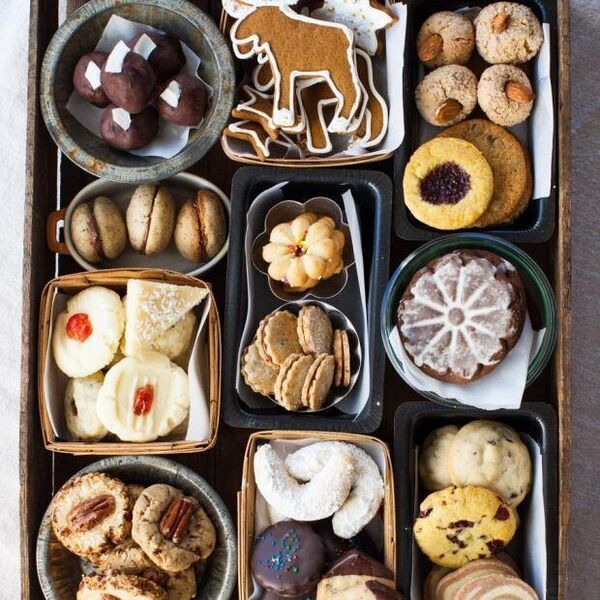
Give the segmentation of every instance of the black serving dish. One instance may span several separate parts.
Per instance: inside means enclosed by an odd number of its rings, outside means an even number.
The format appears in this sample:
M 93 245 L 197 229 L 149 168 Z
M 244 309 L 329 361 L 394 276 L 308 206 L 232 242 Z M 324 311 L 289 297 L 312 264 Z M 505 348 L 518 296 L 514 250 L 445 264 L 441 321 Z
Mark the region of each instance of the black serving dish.
M 429 227 L 414 218 L 405 205 L 403 193 L 403 179 L 405 168 L 413 152 L 419 147 L 421 140 L 420 132 L 424 124 L 415 104 L 414 91 L 420 79 L 419 75 L 421 67 L 416 50 L 416 38 L 421 25 L 430 15 L 443 10 L 454 10 L 484 6 L 491 3 L 479 0 L 407 0 L 407 28 L 403 72 L 405 137 L 394 158 L 394 229 L 397 236 L 404 240 L 427 241 L 448 233 Z M 554 232 L 556 207 L 558 131 L 557 114 L 558 82 L 557 59 L 557 11 L 556 0 L 524 0 L 519 2 L 530 7 L 542 23 L 550 24 L 550 67 L 553 102 L 554 128 L 551 173 L 551 187 L 549 196 L 531 201 L 525 211 L 513 222 L 504 226 L 479 230 L 474 228 L 459 231 L 482 232 L 495 235 L 509 241 L 523 243 L 540 243 L 549 240 Z M 481 109 L 477 108 L 468 118 L 485 118 Z M 528 138 L 531 143 L 531 131 L 528 126 Z M 478 57 L 478 61 L 483 64 L 483 60 Z M 475 64 L 474 71 L 479 74 Z
M 389 267 L 389 232 L 391 213 L 392 185 L 387 175 L 370 171 L 285 169 L 256 167 L 245 167 L 237 171 L 232 182 L 232 214 L 230 224 L 230 252 L 228 259 L 225 313 L 224 317 L 222 406 L 225 422 L 232 426 L 262 429 L 314 429 L 368 433 L 377 429 L 382 419 L 383 378 L 385 355 L 378 334 L 378 316 Z M 316 413 L 289 413 L 268 398 L 256 394 L 251 406 L 241 398 L 236 389 L 236 380 L 239 368 L 238 356 L 247 317 L 250 309 L 256 321 L 285 303 L 270 290 L 266 276 L 262 275 L 263 281 L 253 285 L 254 295 L 251 306 L 248 298 L 247 259 L 245 244 L 249 208 L 259 194 L 277 184 L 287 182 L 284 198 L 304 202 L 314 197 L 323 196 L 330 198 L 339 205 L 346 220 L 341 194 L 350 188 L 353 195 L 360 225 L 367 306 L 366 348 L 362 348 L 363 357 L 369 353 L 369 370 L 362 369 L 359 378 L 369 377 L 370 393 L 361 411 L 355 414 L 341 411 L 336 405 Z M 355 277 L 349 272 L 348 283 L 334 297 L 324 300 L 346 315 L 356 327 L 361 337 L 361 330 Z M 255 276 L 255 265 L 250 265 L 251 278 Z M 348 394 L 348 401 L 355 392 L 356 388 Z M 256 222 L 249 225 L 256 230 Z
M 396 480 L 397 508 L 397 573 L 399 588 L 409 598 L 412 581 L 413 555 L 418 562 L 420 577 L 416 584 L 421 591 L 425 575 L 431 566 L 429 560 L 421 553 L 413 539 L 412 527 L 417 507 L 427 494 L 424 489 L 416 499 L 416 446 L 421 445 L 430 431 L 444 425 L 453 424 L 460 426 L 477 419 L 498 420 L 512 427 L 520 434 L 529 436 L 538 444 L 541 452 L 543 500 L 545 517 L 546 583 L 546 600 L 556 600 L 558 596 L 558 492 L 557 419 L 555 411 L 550 405 L 539 402 L 523 403 L 519 410 L 482 411 L 468 408 L 462 409 L 442 407 L 426 401 L 402 403 L 395 414 L 394 431 L 394 468 Z M 518 508 L 521 522 L 514 539 L 506 549 L 516 561 L 522 574 L 527 582 L 527 569 L 524 570 L 523 551 L 524 543 L 523 534 L 530 511 L 531 492 Z

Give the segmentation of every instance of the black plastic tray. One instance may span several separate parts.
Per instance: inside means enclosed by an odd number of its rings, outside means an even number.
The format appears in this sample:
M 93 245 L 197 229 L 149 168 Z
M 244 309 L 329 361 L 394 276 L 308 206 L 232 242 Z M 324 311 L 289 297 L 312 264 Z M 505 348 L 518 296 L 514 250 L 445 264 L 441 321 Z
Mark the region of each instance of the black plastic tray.
M 448 233 L 431 228 L 415 219 L 405 206 L 402 185 L 405 167 L 418 145 L 421 118 L 415 104 L 414 93 L 417 83 L 419 61 L 416 52 L 416 38 L 421 24 L 433 13 L 444 10 L 454 10 L 466 7 L 484 6 L 491 3 L 479 0 L 407 0 L 407 27 L 403 73 L 405 137 L 394 158 L 394 229 L 397 236 L 404 240 L 427 241 Z M 554 233 L 557 180 L 556 160 L 558 143 L 557 103 L 558 93 L 557 53 L 557 13 L 556 0 L 520 0 L 521 3 L 531 7 L 540 20 L 550 25 L 551 41 L 550 65 L 553 94 L 554 118 L 554 142 L 553 146 L 551 191 L 549 196 L 532 201 L 522 215 L 512 223 L 502 227 L 491 228 L 480 230 L 513 242 L 530 243 L 539 243 L 547 241 Z M 485 117 L 478 107 L 470 117 Z M 481 231 L 474 229 L 470 229 L 466 231 Z
M 296 169 L 264 167 L 245 167 L 238 170 L 233 178 L 231 197 L 230 244 L 228 256 L 223 346 L 222 409 L 225 422 L 236 427 L 271 429 L 314 429 L 368 433 L 376 430 L 382 420 L 383 379 L 385 356 L 379 337 L 378 317 L 384 289 L 388 278 L 392 189 L 391 181 L 385 174 L 376 172 L 329 169 Z M 361 224 L 369 329 L 370 377 L 371 394 L 362 411 L 355 415 L 344 413 L 334 407 L 318 413 L 306 414 L 290 413 L 268 401 L 263 408 L 250 409 L 238 396 L 235 387 L 238 351 L 248 307 L 244 238 L 247 224 L 246 212 L 258 194 L 279 182 L 291 182 L 286 189 L 286 198 L 303 201 L 315 196 L 340 197 L 341 193 L 351 188 Z M 284 303 L 273 296 L 264 298 L 265 314 L 273 310 L 273 300 Z
M 397 575 L 400 588 L 409 598 L 412 574 L 412 526 L 414 519 L 415 446 L 422 443 L 426 435 L 433 429 L 449 424 L 462 425 L 474 419 L 498 420 L 514 428 L 517 432 L 529 435 L 539 444 L 542 456 L 543 486 L 546 523 L 547 581 L 546 600 L 556 600 L 558 595 L 558 461 L 556 441 L 558 434 L 555 409 L 546 403 L 536 402 L 523 403 L 519 410 L 479 411 L 475 409 L 458 409 L 448 408 L 424 401 L 402 403 L 395 413 L 394 434 L 394 463 L 396 486 L 397 526 Z M 519 548 L 518 539 L 509 545 L 508 550 L 520 564 L 518 553 Z M 420 553 L 420 558 L 426 563 L 426 558 Z M 527 497 L 522 506 L 528 502 Z

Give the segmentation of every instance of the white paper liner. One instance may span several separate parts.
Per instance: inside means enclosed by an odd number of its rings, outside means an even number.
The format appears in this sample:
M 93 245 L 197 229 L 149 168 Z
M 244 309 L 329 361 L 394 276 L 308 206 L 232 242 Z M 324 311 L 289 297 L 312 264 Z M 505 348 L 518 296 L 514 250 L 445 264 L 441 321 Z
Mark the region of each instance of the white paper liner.
M 541 600 L 546 600 L 547 562 L 546 535 L 546 519 L 544 499 L 544 478 L 541 449 L 539 445 L 533 438 L 526 434 L 519 434 L 523 441 L 528 447 L 532 461 L 532 487 L 525 501 L 518 509 L 520 520 L 517 533 L 521 535 L 522 556 L 521 565 L 522 579 L 534 588 Z M 412 564 L 410 600 L 422 600 L 423 585 L 427 572 L 422 572 L 423 563 L 419 548 L 413 536 L 411 550 Z M 413 516 L 418 513 L 420 493 L 420 482 L 418 474 L 418 465 L 420 446 L 415 448 L 415 478 L 414 485 L 415 493 L 413 505 Z
M 258 535 L 272 524 L 269 517 L 267 503 L 257 487 L 256 489 L 254 535 Z M 269 443 L 279 455 L 283 459 L 296 450 L 311 444 L 323 441 L 311 438 L 306 438 L 299 440 L 273 440 Z M 379 513 L 363 530 L 369 537 L 373 543 L 378 553 L 382 554 L 384 545 L 384 535 L 383 522 Z M 381 474 L 385 473 L 385 456 L 380 446 L 374 442 L 352 443 L 365 451 L 376 462 Z M 261 597 L 263 589 L 252 576 L 254 588 L 249 600 L 256 600 Z
M 550 63 L 551 43 L 550 26 L 547 22 L 542 24 L 544 39 L 539 53 L 532 60 L 530 79 L 536 96 L 531 115 L 526 121 L 515 126 L 508 128 L 521 142 L 529 151 L 532 161 L 533 186 L 532 199 L 534 200 L 548 197 L 551 191 L 552 177 L 552 165 L 554 134 L 554 115 Z M 424 144 L 444 129 L 436 127 L 426 122 L 417 111 L 416 115 L 419 120 L 419 128 L 418 145 Z M 481 10 L 480 7 L 466 7 L 456 12 L 469 13 L 470 18 Z M 425 67 L 419 62 L 417 80 L 421 81 L 425 75 Z
M 200 122 L 196 128 L 178 126 L 159 119 L 159 127 L 157 135 L 150 143 L 140 149 L 127 151 L 135 156 L 155 156 L 163 158 L 171 158 L 184 149 L 188 142 L 190 129 L 195 129 L 201 126 Z M 112 15 L 109 20 L 95 49 L 96 51 L 109 52 L 119 40 L 127 41 L 142 32 L 166 33 L 153 27 L 125 19 L 117 15 Z M 82 98 L 74 90 L 65 106 L 76 120 L 100 139 L 100 119 L 104 109 L 96 107 Z M 186 61 L 179 73 L 197 77 L 207 87 L 209 99 L 214 91 L 197 73 L 202 61 L 182 40 L 181 45 Z
M 407 21 L 407 5 L 399 2 L 386 5 L 398 19 L 390 28 L 385 30 L 385 54 L 383 58 L 374 57 L 372 62 L 374 83 L 386 101 L 389 116 L 387 133 L 382 142 L 375 150 L 362 148 L 356 145 L 347 146 L 351 140 L 351 136 L 334 135 L 332 141 L 335 153 L 317 156 L 312 155 L 310 159 L 317 159 L 325 160 L 347 156 L 360 156 L 364 155 L 373 156 L 382 155 L 395 151 L 401 144 L 405 136 L 404 121 L 403 87 L 404 51 Z M 223 136 L 222 141 L 227 151 L 237 157 L 244 158 L 257 159 L 256 155 L 248 144 L 242 141 Z M 387 61 L 386 56 L 390 56 L 393 60 Z M 340 144 L 345 148 L 339 149 Z
M 487 410 L 516 408 L 520 407 L 526 383 L 528 366 L 538 350 L 545 333 L 545 329 L 536 332 L 532 328 L 530 318 L 527 312 L 523 330 L 518 342 L 505 358 L 492 372 L 478 380 L 465 384 L 456 384 L 442 382 L 422 372 L 409 358 L 401 341 L 398 327 L 393 327 L 389 335 L 389 340 L 402 366 L 405 379 L 414 388 L 421 391 L 433 392 L 442 398 L 453 399 L 463 404 Z
M 360 414 L 364 408 L 370 396 L 370 377 L 369 324 L 367 318 L 366 296 L 364 276 L 364 263 L 359 221 L 353 197 L 349 189 L 342 195 L 346 217 L 346 221 L 349 227 L 357 277 L 359 281 L 359 295 L 363 318 L 363 334 L 360 339 L 362 354 L 361 372 L 354 388 L 347 398 L 335 405 L 337 409 L 348 414 Z M 247 227 L 245 237 L 246 275 L 248 299 L 248 309 L 241 340 L 252 339 L 248 332 L 252 325 L 254 310 L 255 295 L 253 271 L 255 267 L 252 261 L 252 245 L 258 233 Z M 277 184 L 259 194 L 254 200 L 247 213 L 247 222 L 252 222 L 253 214 L 266 202 L 271 202 L 284 199 L 284 188 L 289 182 L 285 181 Z M 246 345 L 242 342 L 238 348 L 237 365 L 241 365 L 241 357 Z M 236 390 L 240 390 L 242 378 L 239 367 L 236 371 Z M 337 305 L 334 298 L 323 299 L 343 313 L 343 308 Z M 354 322 L 358 332 L 361 328 Z M 297 417 L 301 418 L 302 413 L 298 412 Z
M 187 366 L 190 400 L 189 418 L 168 435 L 157 439 L 156 441 L 203 441 L 209 438 L 210 430 L 210 421 L 208 407 L 209 373 L 207 339 L 207 325 L 210 306 L 209 300 L 205 299 L 194 310 L 198 319 L 197 329 Z M 44 367 L 44 382 L 46 409 L 55 436 L 61 440 L 76 441 L 67 428 L 64 416 L 64 395 L 69 378 L 57 367 L 52 350 L 52 340 L 55 321 L 58 314 L 66 309 L 67 300 L 72 296 L 56 290 L 52 301 L 50 328 L 46 351 L 46 359 Z

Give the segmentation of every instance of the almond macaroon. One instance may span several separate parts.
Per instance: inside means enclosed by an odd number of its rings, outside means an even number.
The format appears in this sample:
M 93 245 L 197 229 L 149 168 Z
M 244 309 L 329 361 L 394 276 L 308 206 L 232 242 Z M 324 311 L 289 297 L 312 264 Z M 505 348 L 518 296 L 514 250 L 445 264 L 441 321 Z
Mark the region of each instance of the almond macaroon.
M 177 249 L 184 258 L 196 263 L 209 261 L 216 256 L 224 245 L 227 235 L 227 224 L 221 200 L 214 192 L 207 190 L 199 190 L 194 198 L 186 201 L 181 208 L 177 216 L 174 238 Z

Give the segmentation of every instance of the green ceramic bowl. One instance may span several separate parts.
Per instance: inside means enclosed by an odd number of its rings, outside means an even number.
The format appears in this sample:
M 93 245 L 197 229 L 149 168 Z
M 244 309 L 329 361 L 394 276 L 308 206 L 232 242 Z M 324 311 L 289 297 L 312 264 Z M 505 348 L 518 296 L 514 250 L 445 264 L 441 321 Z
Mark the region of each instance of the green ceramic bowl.
M 528 310 L 535 330 L 546 329 L 537 352 L 529 364 L 526 383 L 527 387 L 540 375 L 551 357 L 557 337 L 557 309 L 553 290 L 546 276 L 537 264 L 522 250 L 513 244 L 491 235 L 475 233 L 465 233 L 443 236 L 425 244 L 406 257 L 393 274 L 385 290 L 381 308 L 380 329 L 385 349 L 389 359 L 400 376 L 407 382 L 402 364 L 389 340 L 389 336 L 393 328 L 397 327 L 396 315 L 399 302 L 412 276 L 434 258 L 461 248 L 476 248 L 491 251 L 503 257 L 517 268 L 523 282 L 526 294 Z M 432 392 L 416 390 L 420 394 L 433 401 L 450 406 L 465 406 L 451 398 L 443 398 Z
M 57 31 L 48 46 L 42 66 L 40 80 L 40 101 L 43 118 L 52 137 L 63 153 L 79 166 L 94 175 L 119 182 L 132 183 L 160 180 L 185 170 L 203 157 L 219 138 L 228 120 L 234 98 L 235 78 L 232 56 L 228 46 L 217 26 L 207 14 L 186 0 L 91 0 L 75 11 Z M 85 53 L 94 49 L 109 19 L 113 14 L 157 28 L 183 41 L 202 59 L 199 75 L 215 90 L 200 128 L 191 130 L 187 146 L 174 157 L 167 159 L 156 157 L 140 157 L 110 147 L 77 122 L 65 107 L 72 90 L 72 75 L 77 60 Z
M 93 463 L 76 473 L 73 477 L 89 472 L 103 472 L 120 479 L 124 482 L 145 485 L 160 483 L 168 484 L 181 489 L 186 495 L 195 496 L 211 520 L 217 532 L 217 541 L 215 549 L 205 564 L 197 570 L 198 598 L 205 600 L 229 600 L 236 582 L 237 570 L 237 545 L 234 525 L 226 506 L 216 492 L 205 480 L 190 469 L 174 461 L 159 457 L 141 456 L 120 456 L 107 458 Z M 46 600 L 74 600 L 85 566 L 56 539 L 52 530 L 49 509 L 42 519 L 37 539 L 36 560 L 39 582 Z

